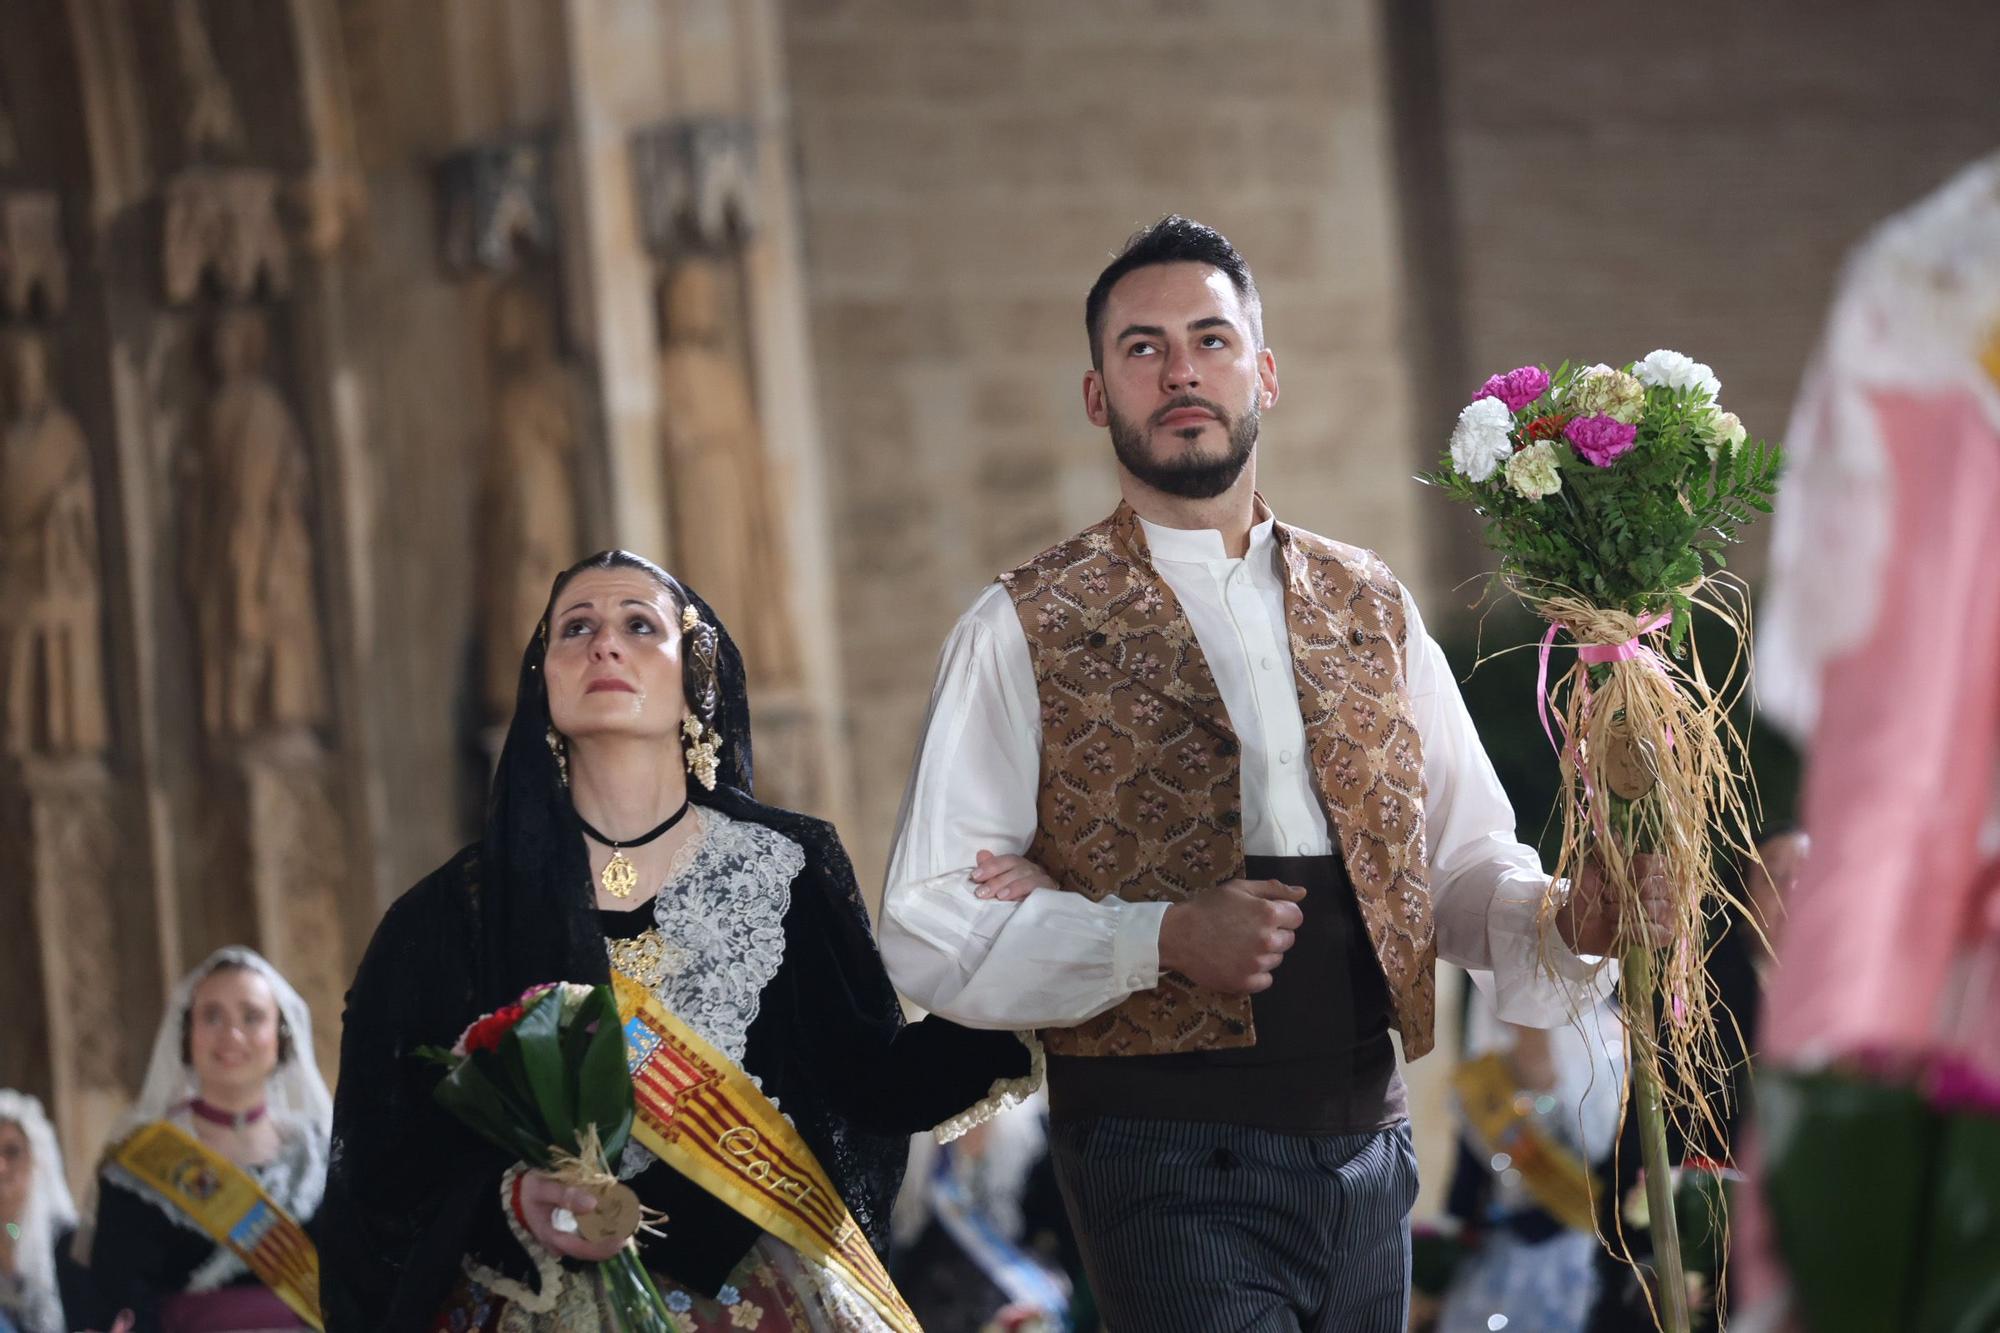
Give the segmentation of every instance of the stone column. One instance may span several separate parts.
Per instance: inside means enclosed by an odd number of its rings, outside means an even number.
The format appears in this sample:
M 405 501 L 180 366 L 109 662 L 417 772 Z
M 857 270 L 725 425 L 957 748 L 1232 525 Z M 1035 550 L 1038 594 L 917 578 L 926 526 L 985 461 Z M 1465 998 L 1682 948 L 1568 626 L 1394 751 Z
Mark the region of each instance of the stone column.
M 330 1083 L 334 1078 L 344 994 L 351 970 L 345 957 L 340 899 L 353 877 L 333 773 L 309 732 L 269 734 L 243 750 L 240 759 L 249 840 L 248 861 L 257 939 L 262 940 L 262 951 L 311 1006 L 318 1060 Z
M 132 978 L 125 967 L 120 916 L 129 890 L 145 891 L 137 840 L 129 836 L 136 812 L 123 800 L 108 766 L 97 756 L 26 760 L 21 773 L 26 796 L 19 866 L 29 893 L 5 896 L 28 904 L 33 927 L 9 950 L 8 971 L 32 949 L 38 953 L 39 967 L 24 969 L 23 978 L 39 973 L 39 994 L 23 994 L 21 985 L 6 986 L 10 1014 L 24 1014 L 12 1006 L 24 1000 L 44 1017 L 40 1034 L 11 1017 L 8 1026 L 25 1037 L 45 1040 L 51 1113 L 61 1140 L 74 1153 L 93 1153 L 127 1103 L 126 1068 L 143 1058 L 152 1029 L 139 1030 L 125 1023 Z M 18 868 L 11 864 L 0 869 L 11 880 Z M 89 1166 L 72 1164 L 72 1177 Z

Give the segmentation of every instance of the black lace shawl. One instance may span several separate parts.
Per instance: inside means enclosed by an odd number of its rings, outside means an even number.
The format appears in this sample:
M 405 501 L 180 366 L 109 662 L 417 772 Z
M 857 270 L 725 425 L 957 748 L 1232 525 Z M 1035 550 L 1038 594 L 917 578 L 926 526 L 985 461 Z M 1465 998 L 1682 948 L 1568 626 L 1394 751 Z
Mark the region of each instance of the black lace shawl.
M 516 710 L 494 779 L 484 837 L 400 897 L 379 926 L 347 998 L 328 1184 L 317 1228 L 328 1333 L 426 1330 L 458 1281 L 468 1253 L 517 1277 L 528 1273 L 525 1257 L 505 1229 L 498 1184 L 509 1161 L 447 1115 L 431 1098 L 439 1071 L 414 1057 L 419 1045 L 450 1045 L 468 1023 L 545 980 L 605 983 L 609 973 L 581 829 L 546 742 L 549 714 L 538 640 L 524 655 Z M 907 1027 L 876 948 L 850 862 L 830 824 L 759 804 L 751 795 L 750 717 L 741 654 L 721 632 L 717 724 L 726 739 L 714 792 L 689 783 L 696 803 L 783 833 L 807 854 L 786 922 L 789 997 L 767 998 L 744 1063 L 769 1082 L 773 1050 L 784 1068 L 782 1106 L 832 1177 L 859 1225 L 881 1251 L 912 1132 L 943 1120 L 985 1094 L 993 1081 L 1026 1073 L 1027 1053 L 1011 1034 L 974 1032 L 932 1019 Z M 714 1290 L 756 1238 L 756 1229 L 658 1163 L 633 1183 L 648 1202 L 660 1201 L 670 1214 L 668 1243 L 647 1247 L 647 1262 L 691 1285 Z M 711 609 L 693 597 L 704 618 L 721 629 Z M 813 1057 L 837 1045 L 839 1059 Z

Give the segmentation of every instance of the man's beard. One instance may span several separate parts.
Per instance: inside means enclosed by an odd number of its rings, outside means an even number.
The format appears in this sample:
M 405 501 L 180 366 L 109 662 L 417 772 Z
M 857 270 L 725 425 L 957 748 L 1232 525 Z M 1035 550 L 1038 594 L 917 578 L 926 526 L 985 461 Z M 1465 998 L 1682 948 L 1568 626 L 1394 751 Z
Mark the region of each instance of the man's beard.
M 1133 423 L 1107 404 L 1110 433 L 1118 461 L 1141 482 L 1160 492 L 1188 499 L 1209 499 L 1221 494 L 1237 481 L 1251 457 L 1259 432 L 1260 414 L 1253 401 L 1239 417 L 1232 417 L 1214 402 L 1189 395 L 1180 395 L 1157 410 L 1145 425 Z M 1164 460 L 1153 458 L 1149 446 L 1150 432 L 1162 416 L 1183 408 L 1197 408 L 1211 412 L 1227 434 L 1227 449 L 1220 457 L 1192 451 Z

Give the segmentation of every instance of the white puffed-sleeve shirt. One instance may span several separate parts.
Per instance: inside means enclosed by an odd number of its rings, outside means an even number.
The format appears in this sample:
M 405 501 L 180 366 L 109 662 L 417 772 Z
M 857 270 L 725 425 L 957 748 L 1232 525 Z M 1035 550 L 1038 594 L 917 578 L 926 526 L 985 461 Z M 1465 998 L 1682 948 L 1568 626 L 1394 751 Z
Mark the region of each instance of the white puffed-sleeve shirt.
M 977 899 L 970 876 L 978 851 L 1025 854 L 1036 830 L 1042 727 L 1029 646 L 1008 591 L 996 582 L 963 615 L 945 645 L 916 765 L 905 797 L 884 893 L 879 943 L 892 980 L 915 1003 L 968 1026 L 1019 1029 L 1077 1024 L 1158 983 L 1160 922 L 1170 904 L 1091 899 L 1071 892 L 1038 891 L 1015 903 Z M 1502 1019 L 1529 1026 L 1551 1027 L 1595 1003 L 1615 981 L 1615 964 L 1577 956 L 1537 920 L 1551 883 L 1535 851 L 1515 839 L 1514 816 L 1441 652 L 1405 590 L 1409 690 L 1424 757 L 1426 833 L 1439 955 L 1472 971 Z M 1154 566 L 1180 601 L 1210 667 L 1239 743 L 1244 849 L 1249 856 L 1326 855 L 1337 849 L 1311 770 L 1290 656 L 1281 556 L 1269 518 L 1252 528 L 1246 557 L 1232 560 L 1218 531 L 1172 529 L 1141 520 Z

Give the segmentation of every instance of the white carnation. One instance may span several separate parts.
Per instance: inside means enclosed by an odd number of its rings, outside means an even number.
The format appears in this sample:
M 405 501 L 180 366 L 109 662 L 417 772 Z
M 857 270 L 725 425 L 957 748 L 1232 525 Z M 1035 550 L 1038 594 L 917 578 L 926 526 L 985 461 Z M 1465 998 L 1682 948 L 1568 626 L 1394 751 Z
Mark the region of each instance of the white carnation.
M 1735 413 L 1718 411 L 1710 418 L 1711 439 L 1707 446 L 1707 452 L 1711 461 L 1717 460 L 1724 449 L 1732 452 L 1747 439 L 1747 431 Z
M 1679 391 L 1699 391 L 1712 403 L 1719 395 L 1720 384 L 1711 367 L 1676 351 L 1660 349 L 1651 353 L 1634 367 L 1634 375 L 1648 386 L 1665 387 Z
M 1513 427 L 1513 416 L 1504 403 L 1495 398 L 1483 398 L 1473 402 L 1461 411 L 1451 436 L 1450 451 L 1455 469 L 1471 481 L 1483 482 L 1491 478 L 1501 465 L 1513 452 L 1510 434 Z

